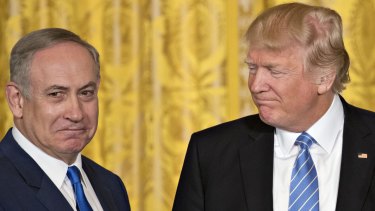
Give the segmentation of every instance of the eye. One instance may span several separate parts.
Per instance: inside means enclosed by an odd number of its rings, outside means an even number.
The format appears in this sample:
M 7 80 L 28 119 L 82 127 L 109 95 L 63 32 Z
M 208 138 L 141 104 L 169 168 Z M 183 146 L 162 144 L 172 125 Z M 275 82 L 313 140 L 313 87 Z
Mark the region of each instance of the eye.
M 249 74 L 255 74 L 257 72 L 258 66 L 254 64 L 248 63 L 250 62 L 245 62 L 248 66 Z
M 271 74 L 275 76 L 278 75 L 282 74 L 282 72 L 278 71 L 273 71 L 275 70 L 271 71 Z
M 48 96 L 53 97 L 55 98 L 60 97 L 64 94 L 63 93 L 58 91 L 54 91 L 56 92 L 51 92 L 47 94 Z
M 95 99 L 97 91 L 96 93 L 96 89 L 83 89 L 85 90 L 81 90 L 78 94 L 79 97 L 84 101 L 90 101 L 94 99 Z
M 271 75 L 276 78 L 279 78 L 285 75 L 285 73 L 284 72 L 273 69 L 269 69 Z
M 255 66 L 249 66 L 249 73 L 251 74 L 255 74 L 257 70 L 257 67 Z
M 79 94 L 86 97 L 90 97 L 94 95 L 95 93 L 95 91 L 93 90 L 84 90 Z

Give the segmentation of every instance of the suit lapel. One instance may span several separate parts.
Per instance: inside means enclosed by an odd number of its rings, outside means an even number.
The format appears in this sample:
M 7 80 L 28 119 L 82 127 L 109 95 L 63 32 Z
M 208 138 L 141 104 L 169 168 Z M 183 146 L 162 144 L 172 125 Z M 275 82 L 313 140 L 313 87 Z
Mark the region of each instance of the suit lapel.
M 48 210 L 57 210 L 62 211 L 73 210 L 70 205 L 65 198 L 52 182 L 47 176 L 43 176 L 41 180 L 40 187 L 40 188 L 37 194 L 38 199 L 41 201 Z
M 106 187 L 106 181 L 101 178 L 100 179 L 100 175 L 96 174 L 94 170 L 89 166 L 84 157 L 82 157 L 82 162 L 83 168 L 90 181 L 91 184 L 98 198 L 103 209 L 104 210 L 117 210 L 117 209 L 115 205 L 116 204 L 113 199 L 115 197 L 112 197 L 112 193 L 109 188 Z
M 36 196 L 43 205 L 49 210 L 59 211 L 63 211 L 72 210 L 72 208 L 58 189 L 43 171 L 33 159 L 18 145 L 11 134 L 10 129 L 4 138 L 3 143 L 4 154 L 15 167 L 20 175 L 25 181 L 25 185 L 29 186 L 30 190 L 23 190 L 25 191 L 36 190 Z
M 250 143 L 240 150 L 240 163 L 242 174 L 242 178 L 245 190 L 246 199 L 248 210 L 273 210 L 273 204 L 272 185 L 273 181 L 273 150 L 274 146 L 273 137 L 273 128 L 269 127 L 266 131 L 257 131 L 259 135 L 253 134 L 249 134 Z
M 375 154 L 372 154 L 375 150 L 374 142 L 375 138 L 374 134 L 371 133 L 369 128 L 359 119 L 360 114 L 356 113 L 342 98 L 345 114 L 345 118 L 343 138 L 343 143 L 342 158 L 339 188 L 336 210 L 361 210 L 366 198 L 371 182 L 375 161 Z M 367 154 L 367 158 L 358 155 L 361 153 Z

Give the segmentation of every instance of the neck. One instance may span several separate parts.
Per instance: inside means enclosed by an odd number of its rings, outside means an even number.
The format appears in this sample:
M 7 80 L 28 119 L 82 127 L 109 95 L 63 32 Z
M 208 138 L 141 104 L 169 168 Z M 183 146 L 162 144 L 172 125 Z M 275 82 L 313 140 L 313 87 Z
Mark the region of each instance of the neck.
M 330 93 L 325 95 L 321 95 L 318 101 L 313 105 L 312 104 L 312 108 L 307 111 L 307 115 L 305 118 L 301 118 L 301 122 L 290 127 L 284 128 L 280 128 L 291 132 L 295 132 L 299 133 L 305 131 L 306 131 L 313 125 L 323 116 L 324 116 L 332 104 L 335 95 L 334 93 Z

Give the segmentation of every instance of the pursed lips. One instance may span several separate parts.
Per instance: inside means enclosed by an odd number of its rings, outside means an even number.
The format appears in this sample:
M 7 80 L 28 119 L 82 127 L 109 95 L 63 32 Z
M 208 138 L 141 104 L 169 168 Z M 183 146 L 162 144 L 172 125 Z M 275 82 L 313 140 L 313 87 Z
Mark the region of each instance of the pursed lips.
M 253 96 L 253 99 L 256 104 L 266 104 L 272 102 L 276 101 L 274 100 L 276 99 L 268 98 Z
M 67 133 L 72 134 L 80 134 L 86 132 L 88 129 L 84 127 L 66 127 L 68 128 L 63 128 L 58 130 L 57 132 Z
M 82 126 L 65 126 L 60 128 L 59 130 L 85 130 L 85 128 L 82 124 Z

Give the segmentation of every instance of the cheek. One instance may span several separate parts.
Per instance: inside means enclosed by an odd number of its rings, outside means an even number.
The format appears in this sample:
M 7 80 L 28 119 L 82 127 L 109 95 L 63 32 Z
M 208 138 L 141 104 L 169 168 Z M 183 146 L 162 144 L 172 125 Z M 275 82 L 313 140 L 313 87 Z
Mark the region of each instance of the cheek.
M 250 75 L 249 73 L 247 82 L 249 87 L 250 87 L 250 86 L 252 82 L 253 78 L 251 74 Z
M 61 112 L 61 108 L 60 110 L 58 106 L 43 106 L 41 110 L 41 115 L 48 116 L 46 117 L 51 117 L 58 116 Z
M 87 116 L 90 120 L 90 121 L 92 124 L 96 124 L 98 120 L 98 105 L 97 100 L 96 102 L 90 103 L 84 106 L 84 109 Z
M 297 112 L 301 110 L 305 110 L 309 105 L 313 105 L 316 100 L 317 95 L 315 93 L 312 88 L 300 87 L 297 86 L 296 88 L 290 91 L 288 95 L 288 99 L 287 103 L 288 107 L 287 109 L 291 112 Z
M 93 106 L 88 106 L 86 109 L 86 119 L 84 124 L 89 128 L 90 128 L 89 132 L 88 136 L 89 134 L 90 139 L 93 137 L 97 129 L 98 123 L 98 106 L 96 105 L 91 105 Z
M 253 85 L 255 78 L 255 76 L 251 74 L 249 74 L 248 78 L 247 83 L 249 90 L 251 90 L 251 86 Z
M 57 112 L 57 108 L 49 105 L 47 104 L 36 103 L 32 103 L 25 107 L 23 111 L 23 115 L 25 119 L 25 121 L 29 121 L 31 125 L 35 122 L 43 123 L 42 124 L 42 125 L 46 125 L 51 124 L 50 120 L 51 120 L 53 116 L 55 116 Z M 34 124 L 34 125 L 38 125 L 39 124 Z

